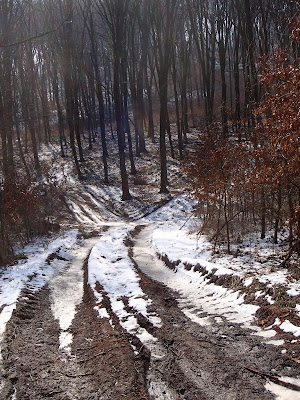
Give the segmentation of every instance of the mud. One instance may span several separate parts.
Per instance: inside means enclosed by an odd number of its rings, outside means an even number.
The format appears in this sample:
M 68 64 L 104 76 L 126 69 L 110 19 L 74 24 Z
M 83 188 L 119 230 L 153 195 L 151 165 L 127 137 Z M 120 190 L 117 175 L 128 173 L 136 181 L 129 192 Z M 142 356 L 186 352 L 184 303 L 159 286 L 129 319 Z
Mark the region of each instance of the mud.
M 255 335 L 249 329 L 245 329 L 242 325 L 229 322 L 226 318 L 215 315 L 213 309 L 210 314 L 202 312 L 202 316 L 210 321 L 205 327 L 193 322 L 183 314 L 177 303 L 181 293 L 174 292 L 158 281 L 163 279 L 164 272 L 155 266 L 157 262 L 153 254 L 143 250 L 147 236 L 139 229 L 134 232 L 131 253 L 141 277 L 141 285 L 143 290 L 152 301 L 153 311 L 159 315 L 163 323 L 163 328 L 154 330 L 152 334 L 156 336 L 165 351 L 166 356 L 151 365 L 153 367 L 152 376 L 163 375 L 171 388 L 175 390 L 179 399 L 211 399 L 215 400 L 273 399 L 274 395 L 265 389 L 266 377 L 253 374 L 247 367 L 277 376 L 297 376 L 299 372 L 299 367 L 292 358 L 297 354 L 298 345 L 291 346 L 287 349 L 277 346 L 266 344 L 263 338 Z M 288 336 L 278 332 L 276 340 Z M 295 392 L 295 399 L 300 398 L 299 393 Z
M 77 313 L 70 329 L 73 336 L 73 341 L 70 355 L 59 349 L 59 337 L 60 331 L 58 322 L 52 316 L 50 298 L 50 291 L 46 286 L 38 293 L 23 291 L 22 295 L 30 299 L 25 301 L 19 301 L 11 319 L 7 326 L 4 342 L 2 348 L 5 384 L 1 396 L 1 400 L 11 399 L 30 400 L 38 400 L 48 398 L 60 400 L 107 399 L 144 400 L 149 399 L 146 387 L 145 374 L 149 360 L 149 354 L 144 350 L 135 355 L 132 346 L 133 342 L 137 348 L 142 348 L 140 342 L 123 331 L 115 320 L 114 329 L 106 319 L 100 319 L 94 309 L 95 304 L 87 286 L 85 289 L 84 300 L 78 308 Z
M 150 308 L 162 319 L 162 327 L 155 327 L 142 315 L 137 315 L 138 323 L 157 339 L 147 347 L 138 338 L 125 332 L 112 312 L 109 301 L 99 283 L 97 289 L 104 297 L 103 304 L 110 316 L 110 320 L 98 316 L 92 291 L 87 284 L 87 264 L 83 264 L 84 274 L 84 295 L 69 330 L 73 337 L 70 354 L 59 347 L 60 327 L 51 310 L 51 291 L 47 286 L 38 292 L 23 290 L 11 319 L 8 323 L 2 347 L 4 388 L 0 396 L 0 400 L 38 400 L 50 398 L 57 400 L 154 400 L 271 400 L 276 397 L 265 388 L 266 377 L 253 373 L 254 369 L 275 376 L 296 376 L 299 372 L 299 364 L 293 361 L 292 350 L 282 354 L 283 347 L 266 344 L 263 339 L 252 332 L 219 316 L 203 314 L 211 323 L 204 327 L 193 322 L 183 313 L 178 305 L 179 294 L 142 272 L 131 247 L 129 252 L 140 276 L 140 284 L 144 292 L 152 301 Z M 136 238 L 132 238 L 126 245 L 134 247 Z M 261 318 L 267 318 L 271 310 L 265 310 Z M 143 228 L 138 227 L 136 234 Z

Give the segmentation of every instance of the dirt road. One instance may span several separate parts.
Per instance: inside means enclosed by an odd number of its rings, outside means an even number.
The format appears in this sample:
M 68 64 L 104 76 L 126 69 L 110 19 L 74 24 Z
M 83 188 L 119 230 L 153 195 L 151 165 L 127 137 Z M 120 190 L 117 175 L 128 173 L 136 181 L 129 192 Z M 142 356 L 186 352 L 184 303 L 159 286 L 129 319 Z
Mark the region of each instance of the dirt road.
M 8 323 L 2 349 L 4 385 L 0 399 L 35 400 L 50 398 L 60 400 L 90 399 L 127 400 L 157 399 L 216 400 L 270 400 L 275 398 L 266 385 L 266 377 L 250 371 L 247 367 L 277 376 L 296 376 L 299 372 L 298 365 L 282 352 L 282 347 L 266 344 L 263 339 L 241 325 L 230 321 L 213 310 L 195 309 L 192 304 L 185 303 L 185 310 L 190 309 L 195 318 L 189 318 L 182 306 L 184 293 L 168 287 L 168 274 L 176 274 L 167 269 L 149 247 L 149 234 L 152 226 L 138 228 L 127 244 L 130 256 L 140 277 L 140 286 L 151 301 L 150 310 L 157 314 L 162 322 L 160 327 L 155 326 L 141 314 L 136 313 L 137 322 L 156 339 L 146 345 L 125 330 L 112 310 L 110 301 L 103 291 L 99 282 L 99 290 L 104 297 L 103 302 L 110 319 L 100 318 L 96 311 L 94 294 L 87 283 L 87 262 L 81 259 L 81 266 L 74 271 L 74 263 L 70 263 L 40 291 L 34 292 L 28 288 L 23 290 L 11 319 Z M 62 275 L 68 279 L 69 287 L 75 278 L 78 286 L 82 281 L 83 291 L 82 301 L 78 302 L 74 318 L 64 325 L 54 313 L 54 300 L 66 295 L 66 282 L 62 283 Z M 300 392 L 290 390 L 290 399 L 300 399 Z M 68 294 L 66 302 L 71 303 L 75 294 Z M 92 245 L 86 243 L 85 254 Z M 68 343 L 62 346 L 63 335 Z

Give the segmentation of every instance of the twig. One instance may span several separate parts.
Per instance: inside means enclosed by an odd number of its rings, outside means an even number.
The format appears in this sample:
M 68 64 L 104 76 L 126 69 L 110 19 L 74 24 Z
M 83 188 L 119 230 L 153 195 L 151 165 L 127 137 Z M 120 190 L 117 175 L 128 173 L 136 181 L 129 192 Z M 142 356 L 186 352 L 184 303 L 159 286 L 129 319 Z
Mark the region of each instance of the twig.
M 297 240 L 290 249 L 284 260 L 283 260 L 279 266 L 279 268 L 285 267 L 287 262 L 288 262 L 296 248 L 297 247 L 300 245 L 300 240 Z
M 217 238 L 220 233 L 226 226 L 229 222 L 230 222 L 241 213 L 245 210 L 240 210 L 237 212 L 222 225 L 217 231 L 210 239 L 210 241 L 212 241 L 216 238 Z
M 33 40 L 36 39 L 46 36 L 57 31 L 66 23 L 72 12 L 74 7 L 73 7 L 69 14 L 66 17 L 58 26 L 53 29 L 44 32 L 25 39 L 14 43 L 6 44 L 0 43 L 0 48 L 8 48 L 14 46 L 20 45 Z
M 87 376 L 91 376 L 95 374 L 93 373 L 87 373 L 83 374 L 73 375 L 66 373 L 68 374 L 63 374 L 66 376 L 72 378 L 79 378 Z
M 271 381 L 277 384 L 285 387 L 292 390 L 300 392 L 300 386 L 298 386 L 294 384 L 286 382 L 274 376 L 267 373 L 262 372 L 253 368 L 247 366 L 243 366 L 243 368 L 251 372 L 267 378 Z
M 100 352 L 95 354 L 91 357 L 85 358 L 84 360 L 84 358 L 80 360 L 81 363 L 90 361 L 91 360 L 99 356 L 105 355 L 106 354 L 112 351 L 120 348 L 121 347 L 126 347 L 126 345 L 123 345 L 115 347 L 109 349 L 105 351 Z M 89 350 L 88 348 L 87 350 Z
M 172 348 L 168 346 L 168 348 L 172 353 L 173 351 L 173 354 L 177 357 L 179 357 L 179 354 L 172 349 Z
M 49 392 L 45 395 L 47 395 L 48 398 L 48 396 L 51 397 L 57 394 L 60 394 L 64 392 L 65 391 L 62 390 L 58 391 L 53 391 Z
M 184 223 L 179 229 L 180 230 L 185 226 L 190 219 L 191 219 L 192 215 L 188 217 Z
M 97 347 L 97 345 L 93 345 L 93 346 L 86 348 L 77 348 L 76 351 L 86 351 L 84 352 L 91 350 L 92 350 L 92 349 Z
M 131 122 L 134 127 L 135 127 L 135 124 L 129 116 L 128 118 L 130 122 Z

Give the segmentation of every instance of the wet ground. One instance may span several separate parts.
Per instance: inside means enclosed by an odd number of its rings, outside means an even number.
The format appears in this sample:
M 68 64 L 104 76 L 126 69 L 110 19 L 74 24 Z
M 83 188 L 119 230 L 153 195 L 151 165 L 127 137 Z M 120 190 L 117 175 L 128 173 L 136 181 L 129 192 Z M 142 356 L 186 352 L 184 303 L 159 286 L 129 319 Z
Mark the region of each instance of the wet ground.
M 300 367 L 281 346 L 267 344 L 263 337 L 256 335 L 254 331 L 232 321 L 214 310 L 205 308 L 205 298 L 203 298 L 203 308 L 194 309 L 192 302 L 184 302 L 183 293 L 168 287 L 165 275 L 170 273 L 149 247 L 147 228 L 141 227 L 128 244 L 128 249 L 140 277 L 140 284 L 144 292 L 152 301 L 151 310 L 159 316 L 163 323 L 157 328 L 141 315 L 136 315 L 139 324 L 153 336 L 154 340 L 146 344 L 124 330 L 110 308 L 109 297 L 104 297 L 104 305 L 111 319 L 100 318 L 95 310 L 95 301 L 93 293 L 87 284 L 87 262 L 77 254 L 77 263 L 70 263 L 39 292 L 33 292 L 28 289 L 23 290 L 11 319 L 8 324 L 2 345 L 3 379 L 4 385 L 0 399 L 34 400 L 50 398 L 59 400 L 92 399 L 122 400 L 162 399 L 209 400 L 275 400 L 275 395 L 268 390 L 266 373 L 276 377 L 287 376 L 294 377 L 300 374 Z M 79 298 L 73 320 L 60 320 L 55 313 L 64 304 L 71 303 L 74 296 Z M 288 394 L 292 400 L 300 399 L 300 391 L 290 390 Z M 86 256 L 93 242 L 85 242 Z M 77 289 L 72 293 L 76 281 Z M 102 292 L 100 281 L 98 290 Z M 59 302 L 60 297 L 65 301 Z

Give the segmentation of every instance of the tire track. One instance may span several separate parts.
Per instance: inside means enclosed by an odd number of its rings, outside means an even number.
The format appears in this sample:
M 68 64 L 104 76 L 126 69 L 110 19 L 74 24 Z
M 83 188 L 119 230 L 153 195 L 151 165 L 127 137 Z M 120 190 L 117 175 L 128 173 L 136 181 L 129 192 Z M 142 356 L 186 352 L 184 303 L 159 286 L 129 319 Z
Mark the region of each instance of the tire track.
M 245 365 L 251 365 L 261 371 L 270 371 L 276 375 L 296 375 L 297 371 L 292 360 L 281 352 L 281 348 L 264 343 L 262 338 L 256 336 L 248 329 L 244 329 L 241 325 L 215 315 L 214 311 L 203 313 L 200 305 L 195 312 L 205 314 L 205 318 L 209 320 L 209 324 L 199 324 L 191 320 L 179 307 L 178 300 L 181 304 L 181 295 L 162 284 L 167 266 L 158 267 L 162 261 L 157 259 L 149 249 L 150 243 L 145 238 L 143 230 L 137 229 L 133 241 L 131 252 L 132 257 L 140 274 L 142 289 L 152 301 L 151 311 L 156 312 L 163 322 L 162 328 L 156 328 L 153 332 L 163 350 L 163 357 L 158 361 L 153 361 L 150 366 L 149 380 L 155 380 L 159 376 L 163 376 L 167 385 L 177 393 L 175 399 L 236 400 L 269 400 L 274 399 L 274 395 L 265 388 L 266 380 L 261 376 L 255 376 L 245 369 Z M 298 393 L 294 392 L 293 398 L 297 398 Z

